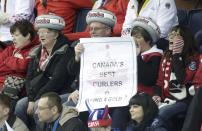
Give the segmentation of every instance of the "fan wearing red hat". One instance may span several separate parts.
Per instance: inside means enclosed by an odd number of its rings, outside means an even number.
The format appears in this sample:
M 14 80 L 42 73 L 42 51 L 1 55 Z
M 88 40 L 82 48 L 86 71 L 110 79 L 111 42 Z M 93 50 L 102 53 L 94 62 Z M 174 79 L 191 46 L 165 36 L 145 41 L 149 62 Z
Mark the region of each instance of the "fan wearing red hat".
M 104 109 L 96 109 L 94 110 L 90 105 L 88 101 L 86 101 L 86 105 L 88 109 L 89 115 L 90 113 L 88 120 L 88 126 L 91 130 L 92 131 L 111 131 L 112 118 L 110 117 L 109 112 L 108 106 L 106 105 Z

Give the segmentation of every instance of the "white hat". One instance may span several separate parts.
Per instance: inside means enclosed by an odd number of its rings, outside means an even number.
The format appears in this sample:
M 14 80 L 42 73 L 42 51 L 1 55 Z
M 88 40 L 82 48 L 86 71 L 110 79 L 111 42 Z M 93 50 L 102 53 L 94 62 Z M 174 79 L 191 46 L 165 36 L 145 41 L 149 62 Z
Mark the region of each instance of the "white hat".
M 113 28 L 116 22 L 116 18 L 115 14 L 109 11 L 101 9 L 94 9 L 90 11 L 89 11 L 86 17 L 86 21 L 88 25 L 89 24 L 92 22 L 100 22 L 109 26 Z
M 57 30 L 62 30 L 64 28 L 65 24 L 65 22 L 63 18 L 59 16 L 53 15 L 41 15 L 37 17 L 36 16 L 35 23 L 35 27 L 36 29 L 41 28 L 47 28 Z
M 137 27 L 141 27 L 145 29 L 150 35 L 153 41 L 153 43 L 157 42 L 160 37 L 160 29 L 158 25 L 150 18 L 143 17 L 139 17 L 135 19 L 132 25 L 132 31 L 133 29 L 133 28 L 139 26 Z

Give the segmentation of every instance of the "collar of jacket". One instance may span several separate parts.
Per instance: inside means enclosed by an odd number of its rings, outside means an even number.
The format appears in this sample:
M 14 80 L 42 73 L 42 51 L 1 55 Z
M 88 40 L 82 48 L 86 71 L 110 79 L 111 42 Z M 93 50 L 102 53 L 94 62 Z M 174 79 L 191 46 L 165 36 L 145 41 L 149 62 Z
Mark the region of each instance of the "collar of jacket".
M 66 123 L 66 122 L 72 118 L 77 117 L 78 117 L 78 112 L 76 108 L 74 107 L 67 107 L 63 106 L 63 111 L 62 109 L 61 117 L 59 121 L 59 123 L 61 126 Z
M 51 56 L 55 55 L 56 54 L 64 54 L 66 51 L 68 47 L 69 42 L 68 41 L 64 36 L 60 34 L 59 37 L 58 37 L 56 42 L 52 50 L 52 52 Z M 32 57 L 37 57 L 40 53 L 42 46 L 43 45 L 40 45 L 36 46 L 36 47 L 31 50 L 33 51 L 30 51 L 29 56 Z

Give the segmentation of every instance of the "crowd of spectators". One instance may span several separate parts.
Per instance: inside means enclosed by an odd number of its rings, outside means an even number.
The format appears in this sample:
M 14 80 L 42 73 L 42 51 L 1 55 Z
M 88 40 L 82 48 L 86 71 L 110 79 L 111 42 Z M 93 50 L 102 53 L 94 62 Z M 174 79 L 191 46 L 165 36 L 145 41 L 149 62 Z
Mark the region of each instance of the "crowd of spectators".
M 202 58 L 192 32 L 189 27 L 178 24 L 177 9 L 174 0 L 69 0 L 18 0 L 14 1 L 6 0 L 0 0 L 0 40 L 1 44 L 0 57 L 0 131 L 12 130 L 19 131 L 67 131 L 161 131 L 186 131 L 190 130 L 199 131 L 202 127 L 201 107 L 199 102 L 201 99 L 201 87 L 202 80 L 200 75 L 202 67 Z M 89 112 L 78 112 L 76 108 L 79 97 L 79 84 L 80 62 L 81 54 L 85 51 L 84 47 L 79 40 L 81 38 L 114 37 L 132 37 L 136 44 L 137 68 L 137 93 L 130 99 L 129 105 L 121 107 L 108 107 L 107 105 L 101 109 L 91 109 L 89 101 L 85 102 Z M 87 24 L 84 32 L 73 32 L 77 17 L 78 11 L 84 8 L 91 9 L 84 20 Z

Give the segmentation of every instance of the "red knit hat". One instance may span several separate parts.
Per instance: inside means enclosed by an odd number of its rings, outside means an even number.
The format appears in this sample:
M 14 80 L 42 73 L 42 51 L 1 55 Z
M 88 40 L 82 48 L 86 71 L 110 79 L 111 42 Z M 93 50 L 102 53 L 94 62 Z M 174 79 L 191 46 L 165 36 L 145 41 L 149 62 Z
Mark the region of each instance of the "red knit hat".
M 109 112 L 109 109 L 107 105 L 106 105 L 104 109 L 100 109 L 92 110 L 92 108 L 90 108 L 89 103 L 86 102 L 87 107 L 90 114 L 88 120 L 88 127 L 92 128 L 95 127 L 104 127 L 108 126 L 112 124 L 112 120 L 108 112 Z

